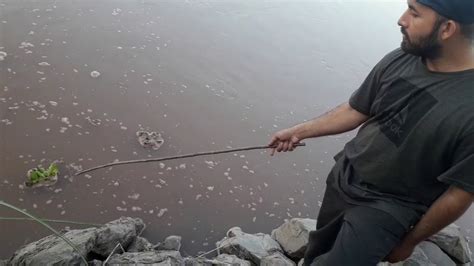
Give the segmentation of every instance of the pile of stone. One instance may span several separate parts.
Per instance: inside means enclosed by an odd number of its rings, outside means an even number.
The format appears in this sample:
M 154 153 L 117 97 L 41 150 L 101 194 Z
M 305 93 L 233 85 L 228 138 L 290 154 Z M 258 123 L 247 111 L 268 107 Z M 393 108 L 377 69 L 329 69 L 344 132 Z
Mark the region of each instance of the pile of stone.
M 181 242 L 181 236 L 169 236 L 163 242 L 154 245 L 144 238 L 140 236 L 145 227 L 143 220 L 136 218 L 122 217 L 101 227 L 63 231 L 64 236 L 76 246 L 80 254 L 75 251 L 60 238 L 54 235 L 49 236 L 27 245 L 16 251 L 9 260 L 0 262 L 0 265 L 83 265 L 82 257 L 86 258 L 90 265 L 145 265 L 143 264 L 196 266 L 213 265 L 276 265 L 281 266 L 302 264 L 302 258 L 307 244 L 309 232 L 315 228 L 317 221 L 310 219 L 295 218 L 287 221 L 268 235 L 263 233 L 251 234 L 245 233 L 238 227 L 234 227 L 229 230 L 224 238 L 216 243 L 217 256 L 213 258 L 207 258 L 203 255 L 196 257 L 182 257 L 180 252 Z M 461 235 L 458 226 L 451 225 L 438 234 L 419 245 L 412 256 L 407 260 L 395 265 L 468 265 L 471 260 L 471 254 L 466 239 Z M 379 265 L 390 265 L 385 262 Z

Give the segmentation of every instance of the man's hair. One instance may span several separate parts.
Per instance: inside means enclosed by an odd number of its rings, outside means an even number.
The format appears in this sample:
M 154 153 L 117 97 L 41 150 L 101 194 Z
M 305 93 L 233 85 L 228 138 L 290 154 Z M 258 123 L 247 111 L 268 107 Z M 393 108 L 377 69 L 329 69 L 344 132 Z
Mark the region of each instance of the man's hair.
M 461 24 L 461 33 L 467 38 L 474 44 L 474 24 Z

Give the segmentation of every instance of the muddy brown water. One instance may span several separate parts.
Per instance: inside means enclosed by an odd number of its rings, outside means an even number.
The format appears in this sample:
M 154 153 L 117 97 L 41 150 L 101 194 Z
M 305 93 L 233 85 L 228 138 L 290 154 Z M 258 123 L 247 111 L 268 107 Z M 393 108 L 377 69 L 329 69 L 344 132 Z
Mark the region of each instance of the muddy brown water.
M 333 163 L 332 156 L 353 136 L 353 132 L 346 134 L 307 141 L 307 146 L 272 158 L 263 150 L 187 159 L 172 162 L 119 166 L 72 178 L 67 177 L 66 164 L 87 168 L 113 161 L 165 156 L 265 144 L 273 132 L 323 113 L 349 97 L 377 61 L 387 52 L 399 46 L 401 38 L 396 22 L 405 7 L 405 2 L 369 1 L 152 1 L 148 0 L 60 1 L 32 1 L 0 0 L 0 51 L 8 53 L 0 65 L 0 198 L 43 218 L 102 223 L 124 216 L 141 217 L 148 224 L 144 235 L 155 243 L 172 234 L 183 236 L 183 254 L 191 255 L 212 249 L 230 227 L 241 226 L 246 233 L 269 232 L 287 219 L 294 217 L 316 217 L 325 187 L 325 177 Z M 20 246 L 50 233 L 32 222 L 0 221 L 1 250 L 0 258 L 8 258 Z M 46 165 L 53 160 L 63 160 L 62 177 L 53 189 L 24 190 L 20 187 L 27 170 L 40 164 Z M 139 130 L 158 131 L 166 141 L 158 151 L 144 150 L 138 143 L 134 133 Z M 472 210 L 457 223 L 472 238 Z M 0 213 L 3 217 L 20 215 L 2 207 Z M 89 119 L 100 119 L 100 125 L 90 124 Z M 101 74 L 97 77 L 90 76 L 93 70 Z

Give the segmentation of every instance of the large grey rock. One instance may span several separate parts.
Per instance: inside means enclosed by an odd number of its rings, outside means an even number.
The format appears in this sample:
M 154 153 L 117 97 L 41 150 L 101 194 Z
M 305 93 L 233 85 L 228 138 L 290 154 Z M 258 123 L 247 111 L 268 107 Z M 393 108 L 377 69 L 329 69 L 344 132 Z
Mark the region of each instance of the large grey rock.
M 150 251 L 146 252 L 131 253 L 127 252 L 122 254 L 115 254 L 111 257 L 107 263 L 107 265 L 132 265 L 136 266 L 143 265 L 148 265 L 152 264 L 154 265 L 171 266 L 184 265 L 184 261 L 179 252 L 177 251 Z
M 81 255 L 85 257 L 94 246 L 97 237 L 96 228 L 87 228 L 89 229 L 75 230 L 71 230 L 65 233 L 63 236 L 72 242 L 76 248 L 80 251 L 80 255 L 71 248 L 64 240 L 55 235 L 51 235 L 29 244 L 16 251 L 8 263 L 11 265 L 78 265 L 84 264 L 81 258 Z
M 261 259 L 260 266 L 295 266 L 295 263 L 286 257 L 282 254 L 278 252 L 276 252 L 272 254 Z
M 153 245 L 146 239 L 142 237 L 138 237 L 128 246 L 127 251 L 128 252 L 137 252 L 152 251 L 153 249 Z
M 267 234 L 260 233 L 254 234 L 249 234 L 245 233 L 238 227 L 232 227 L 227 233 L 227 237 L 216 243 L 216 245 L 222 252 L 235 255 L 239 258 L 249 260 L 256 264 L 260 264 L 261 259 L 274 253 L 274 252 L 278 252 L 283 253 L 283 251 L 277 242 L 273 239 Z
M 154 249 L 159 250 L 172 250 L 179 251 L 181 246 L 181 236 L 176 236 L 172 235 L 174 236 L 169 236 L 165 239 L 163 243 L 158 244 L 154 246 Z
M 253 265 L 249 261 L 241 259 L 234 255 L 225 254 L 221 254 L 216 257 L 217 258 L 212 259 L 202 258 L 186 258 L 185 261 L 185 265 L 188 266 L 226 266 L 230 265 L 235 266 L 249 266 Z
M 429 259 L 432 263 L 436 265 L 449 266 L 456 266 L 456 263 L 434 243 L 427 241 L 422 241 L 418 246 L 422 249 L 424 253 Z
M 97 237 L 95 245 L 93 251 L 98 254 L 104 257 L 108 256 L 116 246 L 119 242 L 125 249 L 135 240 L 137 236 L 145 227 L 145 226 L 142 220 L 138 218 L 122 217 L 120 219 L 110 222 L 106 224 L 102 227 L 97 229 Z
M 8 263 L 14 265 L 80 265 L 82 262 L 81 255 L 87 259 L 89 254 L 94 253 L 103 256 L 104 258 L 108 256 L 116 245 L 120 243 L 125 247 L 135 240 L 136 236 L 144 227 L 142 220 L 123 217 L 119 219 L 106 224 L 101 227 L 67 231 L 63 236 L 70 240 L 81 253 L 78 253 L 63 240 L 55 235 L 51 235 L 37 241 L 29 244 L 16 251 Z
M 233 265 L 246 266 L 250 266 L 251 264 L 251 262 L 243 259 L 241 259 L 234 255 L 224 254 L 220 254 L 215 258 L 212 260 L 211 260 L 214 265 L 229 265 L 229 264 Z
M 278 228 L 272 231 L 271 235 L 281 246 L 288 256 L 292 258 L 299 259 L 303 258 L 306 247 L 308 243 L 309 233 L 311 231 L 316 230 L 316 220 L 312 219 L 293 218 L 283 224 Z
M 436 244 L 438 246 L 451 257 L 457 260 L 457 263 L 468 263 L 472 261 L 471 256 L 471 252 L 468 244 L 466 239 L 461 234 L 459 227 L 455 224 L 451 224 L 445 228 L 441 231 L 429 238 L 429 240 Z

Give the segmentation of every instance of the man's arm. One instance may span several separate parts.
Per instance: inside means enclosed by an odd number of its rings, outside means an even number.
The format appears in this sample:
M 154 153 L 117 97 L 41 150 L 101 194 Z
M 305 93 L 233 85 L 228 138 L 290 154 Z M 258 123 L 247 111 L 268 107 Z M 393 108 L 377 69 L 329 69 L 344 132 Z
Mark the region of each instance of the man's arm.
M 425 214 L 410 232 L 406 235 L 402 241 L 390 254 L 386 259 L 391 263 L 393 263 L 407 259 L 412 253 L 416 245 L 444 228 L 459 218 L 471 205 L 474 200 L 474 194 L 463 190 L 452 185 L 444 194 L 435 201 Z
M 366 121 L 369 117 L 352 108 L 348 103 L 344 103 L 330 111 L 312 120 L 302 123 L 290 128 L 282 130 L 273 135 L 269 145 L 277 147 L 272 150 L 271 156 L 276 151 L 281 152 L 292 151 L 295 144 L 304 139 L 309 138 L 330 135 L 346 132 L 356 128 Z

